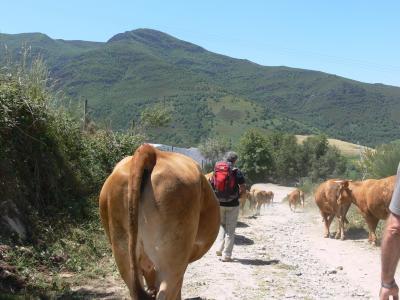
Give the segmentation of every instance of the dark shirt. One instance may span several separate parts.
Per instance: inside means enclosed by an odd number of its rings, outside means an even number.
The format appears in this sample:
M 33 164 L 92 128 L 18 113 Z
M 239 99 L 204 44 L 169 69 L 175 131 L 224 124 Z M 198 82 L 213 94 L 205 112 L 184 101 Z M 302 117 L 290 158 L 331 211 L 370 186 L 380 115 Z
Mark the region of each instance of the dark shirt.
M 228 207 L 232 207 L 239 206 L 239 185 L 241 185 L 245 183 L 245 181 L 244 177 L 242 173 L 239 169 L 235 168 L 234 167 L 233 171 L 236 177 L 236 185 L 234 188 L 234 192 L 237 196 L 232 200 L 228 202 L 220 202 L 220 206 Z

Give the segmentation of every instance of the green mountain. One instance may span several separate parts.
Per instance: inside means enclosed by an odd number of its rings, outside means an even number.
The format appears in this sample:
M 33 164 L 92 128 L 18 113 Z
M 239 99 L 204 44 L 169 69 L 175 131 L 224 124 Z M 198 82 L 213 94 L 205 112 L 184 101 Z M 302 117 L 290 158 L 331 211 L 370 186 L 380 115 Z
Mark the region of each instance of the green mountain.
M 285 67 L 272 67 L 262 66 L 246 60 L 236 59 L 210 52 L 199 46 L 180 40 L 161 32 L 148 29 L 138 29 L 115 35 L 105 43 L 93 42 L 56 40 L 40 33 L 16 34 L 0 34 L 0 61 L 3 65 L 8 58 L 18 59 L 23 45 L 29 46 L 33 56 L 40 54 L 47 62 L 52 76 L 59 87 L 75 102 L 88 98 L 92 117 L 99 123 L 106 123 L 117 129 L 125 129 L 137 118 L 142 109 L 155 103 L 162 103 L 173 110 L 174 121 L 167 129 L 151 132 L 155 141 L 189 145 L 197 143 L 203 137 L 213 134 L 229 135 L 235 141 L 247 127 L 256 127 L 266 130 L 278 129 L 296 134 L 326 133 L 331 137 L 372 146 L 400 138 L 398 130 L 400 117 L 400 88 L 378 84 L 367 84 L 321 72 Z

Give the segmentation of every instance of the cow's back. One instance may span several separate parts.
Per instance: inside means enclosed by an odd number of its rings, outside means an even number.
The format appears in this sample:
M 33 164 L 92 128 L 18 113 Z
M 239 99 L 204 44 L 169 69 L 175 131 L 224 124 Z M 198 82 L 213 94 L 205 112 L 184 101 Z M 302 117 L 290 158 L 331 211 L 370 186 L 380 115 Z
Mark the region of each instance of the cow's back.
M 339 186 L 335 181 L 339 180 L 337 179 L 332 179 L 324 182 L 319 185 L 316 190 L 314 194 L 314 197 L 315 201 L 321 212 L 331 214 L 336 212 L 338 207 L 337 200 L 337 195 L 339 187 Z
M 393 176 L 385 178 L 379 180 L 375 180 L 368 185 L 368 183 L 365 183 L 366 192 L 365 195 L 366 200 L 368 209 L 376 218 L 381 219 L 387 219 L 389 212 L 388 206 L 389 207 L 391 199 L 394 189 L 396 178 L 396 176 Z

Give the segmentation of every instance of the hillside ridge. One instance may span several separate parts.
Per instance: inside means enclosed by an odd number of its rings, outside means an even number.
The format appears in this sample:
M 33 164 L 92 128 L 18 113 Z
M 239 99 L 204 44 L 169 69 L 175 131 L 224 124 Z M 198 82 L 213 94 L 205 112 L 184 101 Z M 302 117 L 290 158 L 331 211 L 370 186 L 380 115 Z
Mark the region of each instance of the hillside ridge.
M 89 99 L 92 118 L 97 122 L 111 123 L 114 129 L 125 129 L 137 118 L 141 109 L 156 103 L 166 103 L 174 113 L 174 121 L 169 128 L 153 134 L 160 139 L 155 142 L 183 145 L 193 145 L 209 135 L 222 135 L 237 139 L 246 129 L 255 127 L 265 131 L 277 130 L 298 134 L 313 134 L 323 132 L 334 138 L 372 146 L 400 138 L 400 134 L 397 129 L 400 124 L 400 88 L 381 84 L 368 84 L 324 72 L 281 66 L 277 67 L 263 66 L 250 61 L 211 52 L 201 47 L 156 30 L 142 28 L 114 35 L 106 42 L 71 41 L 51 38 L 41 33 L 8 35 L 0 33 L 0 62 L 5 63 L 5 44 L 15 60 L 18 60 L 21 44 L 30 44 L 33 57 L 39 54 L 46 60 L 53 78 L 57 80 L 59 89 L 63 90 L 76 103 L 83 98 Z

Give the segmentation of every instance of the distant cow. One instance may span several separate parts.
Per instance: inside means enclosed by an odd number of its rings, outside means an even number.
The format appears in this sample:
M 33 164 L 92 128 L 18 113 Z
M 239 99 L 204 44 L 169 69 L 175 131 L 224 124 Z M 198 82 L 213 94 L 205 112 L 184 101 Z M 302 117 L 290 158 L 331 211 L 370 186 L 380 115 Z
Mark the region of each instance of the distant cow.
M 375 233 L 377 225 L 380 219 L 385 220 L 389 214 L 389 206 L 394 189 L 396 176 L 391 176 L 379 180 L 371 179 L 353 182 L 345 180 L 341 182 L 341 186 L 338 201 L 339 203 L 351 201 L 358 207 L 368 226 L 369 230 L 369 242 L 376 245 L 376 235 Z
M 251 198 L 251 194 L 249 190 L 246 190 L 245 192 L 241 194 L 239 198 L 240 206 L 240 210 L 242 213 L 243 215 L 245 205 L 247 201 L 249 201 L 249 205 L 251 208 L 251 203 L 252 199 Z
M 271 197 L 273 197 L 273 193 L 266 191 L 262 190 L 254 189 L 252 192 L 252 197 L 254 202 L 256 206 L 255 208 L 256 210 L 256 215 L 260 215 L 261 207 L 266 204 L 269 204 L 271 200 Z
M 250 210 L 255 210 L 256 208 L 256 200 L 255 195 L 256 191 L 259 191 L 258 187 L 257 189 L 254 185 L 252 187 L 251 185 L 250 192 L 250 207 L 249 205 Z
M 274 197 L 274 193 L 271 191 L 267 191 L 268 199 L 267 198 L 267 203 L 263 204 L 265 205 L 266 204 L 271 205 L 273 202 Z
M 305 194 L 301 189 L 300 192 L 300 200 L 303 208 L 304 208 L 305 200 Z
M 143 145 L 130 157 L 124 159 L 118 163 L 102 187 L 99 200 L 101 220 L 111 246 L 118 269 L 130 292 L 132 299 L 181 299 L 181 290 L 184 274 L 188 264 L 201 258 L 212 245 L 218 233 L 220 222 L 219 205 L 210 185 L 201 173 L 198 165 L 190 158 L 177 153 L 162 152 L 148 145 Z M 151 293 L 145 292 L 145 285 Z
M 299 189 L 295 189 L 289 194 L 288 195 L 288 199 L 289 207 L 291 211 L 295 211 L 297 204 L 301 204 L 301 192 Z
M 348 210 L 351 204 L 351 200 L 338 201 L 338 195 L 339 195 L 341 186 L 345 186 L 345 183 L 341 184 L 342 180 L 338 179 L 331 179 L 320 184 L 316 190 L 314 195 L 316 203 L 322 215 L 325 226 L 325 230 L 324 237 L 330 237 L 330 232 L 329 230 L 331 223 L 336 216 L 338 219 L 338 229 L 335 238 L 345 239 L 344 223 L 348 223 L 346 216 Z

